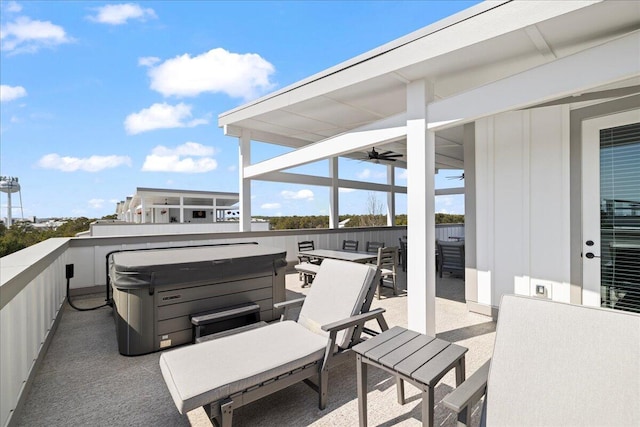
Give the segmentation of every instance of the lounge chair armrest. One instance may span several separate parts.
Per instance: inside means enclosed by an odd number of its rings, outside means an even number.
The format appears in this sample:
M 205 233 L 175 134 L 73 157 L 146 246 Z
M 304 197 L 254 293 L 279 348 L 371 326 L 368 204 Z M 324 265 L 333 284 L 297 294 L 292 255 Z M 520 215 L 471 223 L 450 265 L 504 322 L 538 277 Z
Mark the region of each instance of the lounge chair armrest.
M 302 305 L 305 299 L 304 297 L 296 299 L 275 303 L 273 305 L 274 309 L 286 308 L 290 308 Z
M 490 364 L 490 360 L 489 360 L 459 386 L 445 397 L 442 402 L 445 406 L 457 413 L 461 413 L 466 408 L 470 409 L 486 392 L 486 389 Z
M 330 332 L 342 330 L 351 327 L 364 324 L 367 321 L 381 317 L 385 310 L 386 309 L 378 308 L 368 312 L 349 317 L 349 318 L 330 323 L 321 327 L 325 331 Z

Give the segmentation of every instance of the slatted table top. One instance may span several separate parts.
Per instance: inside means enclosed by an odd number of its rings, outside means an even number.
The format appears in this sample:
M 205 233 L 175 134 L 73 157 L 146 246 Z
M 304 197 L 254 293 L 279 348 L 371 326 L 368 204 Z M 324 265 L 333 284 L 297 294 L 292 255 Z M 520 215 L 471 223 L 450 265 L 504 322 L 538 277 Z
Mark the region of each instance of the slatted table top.
M 449 370 L 469 349 L 437 338 L 428 336 L 396 326 L 380 334 L 353 347 L 354 351 L 370 361 L 387 368 L 400 373 L 414 380 L 432 387 L 439 381 L 443 373 Z

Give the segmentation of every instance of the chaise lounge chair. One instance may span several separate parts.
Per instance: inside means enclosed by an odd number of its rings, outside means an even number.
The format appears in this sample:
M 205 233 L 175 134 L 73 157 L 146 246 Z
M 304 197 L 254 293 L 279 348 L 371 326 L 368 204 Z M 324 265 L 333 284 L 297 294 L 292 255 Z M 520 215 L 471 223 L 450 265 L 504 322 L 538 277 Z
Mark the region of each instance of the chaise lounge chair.
M 502 298 L 492 360 L 479 369 L 442 401 L 444 405 L 459 413 L 459 422 L 468 425 L 470 408 L 486 393 L 480 425 L 502 426 L 640 426 L 640 315 L 614 310 L 566 304 L 535 298 L 507 295 Z
M 302 304 L 297 321 L 285 320 L 231 335 L 163 353 L 159 362 L 164 379 L 178 410 L 182 415 L 203 405 L 212 420 L 224 426 L 231 426 L 234 409 L 303 380 L 318 392 L 320 409 L 325 409 L 327 394 L 328 370 L 339 363 L 356 360 L 351 347 L 359 342 L 366 321 L 376 319 L 381 329 L 386 331 L 387 325 L 382 315 L 383 309 L 369 310 L 380 275 L 375 266 L 335 260 L 324 260 L 307 298 L 277 304 L 279 308 L 285 307 L 285 317 L 292 306 Z

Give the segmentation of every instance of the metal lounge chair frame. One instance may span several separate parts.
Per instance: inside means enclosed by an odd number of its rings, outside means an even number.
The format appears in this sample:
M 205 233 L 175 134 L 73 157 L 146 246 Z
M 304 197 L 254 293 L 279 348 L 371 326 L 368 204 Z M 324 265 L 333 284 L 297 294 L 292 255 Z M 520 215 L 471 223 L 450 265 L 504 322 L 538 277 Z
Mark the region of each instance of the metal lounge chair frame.
M 382 331 L 389 329 L 383 316 L 384 309 L 369 310 L 381 274 L 375 265 L 360 264 L 335 260 L 325 260 L 319 270 L 316 282 L 308 297 L 309 301 L 318 301 L 327 296 L 319 293 L 330 291 L 337 286 L 347 285 L 339 282 L 343 279 L 336 280 L 336 276 L 345 277 L 364 277 L 354 309 L 356 313 L 345 319 L 337 319 L 321 326 L 312 319 L 298 319 L 298 323 L 306 321 L 319 330 L 308 330 L 318 340 L 318 333 L 326 334 L 326 344 L 323 353 L 317 353 L 319 357 L 296 366 L 287 363 L 287 371 L 253 384 L 244 380 L 247 386 L 227 394 L 211 402 L 197 404 L 184 398 L 188 390 L 181 388 L 176 379 L 182 375 L 180 371 L 189 370 L 191 375 L 198 371 L 198 367 L 192 366 L 191 350 L 201 344 L 170 351 L 162 355 L 160 359 L 161 370 L 178 410 L 183 414 L 202 405 L 214 423 L 227 427 L 232 425 L 233 413 L 235 409 L 301 381 L 311 386 L 319 394 L 319 408 L 324 409 L 327 401 L 328 385 L 328 370 L 347 361 L 355 361 L 355 353 L 351 351 L 351 347 L 361 341 L 362 332 L 376 333 L 364 327 L 365 322 L 376 319 Z M 283 322 L 292 322 L 286 319 L 293 307 L 302 306 L 300 317 L 308 313 L 318 312 L 323 307 L 305 307 L 305 298 L 276 304 L 276 308 L 284 308 Z M 215 352 L 216 348 L 220 349 L 229 342 L 229 337 L 207 343 L 210 347 L 205 349 Z M 273 324 L 256 329 L 267 335 Z M 241 339 L 253 332 L 249 331 L 232 336 Z M 201 369 L 215 369 L 208 361 Z M 182 363 L 174 363 L 177 356 Z M 339 270 L 344 274 L 335 274 Z M 238 359 L 243 359 L 240 353 Z M 282 352 L 288 351 L 283 347 Z M 199 348 L 195 351 L 203 351 Z

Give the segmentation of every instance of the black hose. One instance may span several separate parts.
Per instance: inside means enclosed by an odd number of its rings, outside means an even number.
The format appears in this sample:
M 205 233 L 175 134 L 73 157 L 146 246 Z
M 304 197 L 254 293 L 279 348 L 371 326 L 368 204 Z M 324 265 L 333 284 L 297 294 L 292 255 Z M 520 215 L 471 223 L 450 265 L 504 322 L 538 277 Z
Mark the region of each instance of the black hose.
M 70 306 L 76 310 L 81 311 L 89 311 L 94 310 L 108 306 L 110 304 L 106 303 L 96 307 L 84 308 L 80 308 L 75 306 L 72 302 L 70 296 L 70 278 L 67 278 L 67 279 L 66 291 L 67 301 Z

